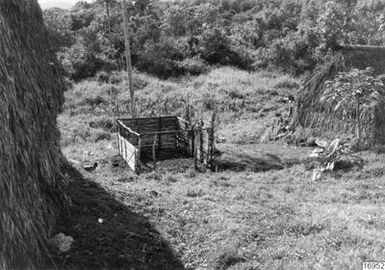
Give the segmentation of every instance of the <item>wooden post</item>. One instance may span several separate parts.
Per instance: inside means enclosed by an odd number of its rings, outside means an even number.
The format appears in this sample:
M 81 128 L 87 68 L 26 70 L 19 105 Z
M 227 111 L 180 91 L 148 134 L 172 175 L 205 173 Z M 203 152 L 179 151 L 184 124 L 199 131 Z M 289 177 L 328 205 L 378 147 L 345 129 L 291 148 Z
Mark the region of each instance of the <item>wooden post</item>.
M 190 94 L 187 94 L 186 106 L 185 111 L 185 118 L 189 125 L 191 126 L 191 122 L 190 107 Z
M 199 150 L 200 154 L 199 152 L 200 162 L 201 164 L 204 163 L 203 147 L 203 135 L 202 126 L 199 126 L 199 146 L 200 146 Z
M 117 132 L 116 134 L 117 138 L 117 142 L 119 153 L 120 154 L 121 154 L 121 150 L 120 137 L 120 125 L 117 121 L 116 119 L 115 123 L 117 126 Z
M 136 164 L 137 167 L 136 172 L 138 174 L 140 174 L 141 170 L 141 164 L 140 160 L 141 156 L 141 146 L 142 140 L 141 142 L 141 138 L 139 135 L 138 140 L 138 150 Z
M 195 169 L 198 169 L 198 146 L 196 142 L 199 137 L 197 136 L 198 134 L 198 130 L 195 130 L 194 128 L 193 133 L 193 149 L 194 165 Z
M 357 127 L 356 128 L 358 143 L 358 150 L 361 150 L 361 139 L 362 135 L 361 124 L 360 114 L 361 110 L 360 105 L 360 97 L 358 94 L 356 98 L 357 103 L 356 114 Z
M 159 115 L 158 122 L 158 132 L 161 132 L 162 130 L 162 119 Z M 161 134 L 159 134 L 158 139 L 158 149 L 160 153 L 161 150 Z
M 134 93 L 132 71 L 131 57 L 130 48 L 129 29 L 128 26 L 127 4 L 126 0 L 123 0 L 123 20 L 124 28 L 125 44 L 125 48 L 126 64 L 129 82 L 130 95 L 131 101 L 131 111 L 132 119 L 136 117 Z
M 105 0 L 106 8 L 106 12 L 108 24 L 108 37 L 111 38 L 111 26 L 110 13 L 109 4 L 110 0 Z
M 208 132 L 209 132 L 209 138 L 208 153 L 208 159 L 207 161 L 209 165 L 212 159 L 214 155 L 215 143 L 215 124 L 217 113 L 217 107 L 215 106 L 214 108 L 212 117 L 211 122 L 211 127 Z
M 156 168 L 156 148 L 158 136 L 158 134 L 156 134 L 154 138 L 152 150 L 152 155 L 153 161 L 154 171 Z
M 189 140 L 189 144 L 190 150 L 192 155 L 195 156 L 195 134 L 196 136 L 195 131 L 195 126 L 189 126 L 189 129 L 193 128 L 194 130 L 190 132 L 191 131 L 187 131 L 187 133 L 186 133 Z

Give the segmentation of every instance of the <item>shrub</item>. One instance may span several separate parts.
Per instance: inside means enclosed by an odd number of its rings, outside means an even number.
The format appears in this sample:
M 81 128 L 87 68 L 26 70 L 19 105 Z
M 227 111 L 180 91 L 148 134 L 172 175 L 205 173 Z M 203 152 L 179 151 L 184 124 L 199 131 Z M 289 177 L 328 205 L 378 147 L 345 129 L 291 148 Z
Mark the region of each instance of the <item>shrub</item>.
M 110 79 L 110 74 L 106 73 L 108 72 L 102 71 L 100 72 L 98 72 L 95 77 L 96 77 L 96 80 L 100 83 L 108 83 Z
M 385 87 L 381 77 L 374 74 L 374 68 L 368 68 L 365 70 L 353 69 L 348 72 L 341 72 L 337 74 L 334 79 L 325 83 L 326 89 L 320 100 L 334 115 L 341 114 L 344 122 L 348 125 L 349 120 L 355 118 L 355 126 L 358 142 L 358 146 L 360 149 L 363 137 L 363 132 L 369 133 L 376 133 L 372 130 L 375 126 L 375 108 L 381 104 L 385 91 Z M 365 126 L 370 130 L 364 130 Z
M 198 57 L 194 57 L 192 58 L 188 58 L 178 63 L 178 67 L 185 73 L 188 73 L 192 75 L 199 75 L 208 71 L 208 67 L 204 62 L 203 60 Z
M 276 83 L 275 83 L 273 87 L 276 89 L 298 89 L 300 86 L 298 82 L 292 78 L 288 77 L 289 78 L 284 78 Z
M 123 76 L 122 72 L 113 72 L 109 78 L 109 83 L 113 84 L 117 84 L 121 83 L 124 79 L 124 74 Z
M 166 38 L 157 43 L 151 42 L 145 43 L 144 50 L 139 53 L 136 65 L 137 65 L 138 69 L 154 74 L 162 78 L 168 78 L 174 76 L 182 75 L 184 73 L 177 63 L 183 59 L 183 55 L 176 45 L 174 41 L 170 39 Z
M 230 45 L 230 41 L 222 29 L 217 28 L 206 30 L 203 34 L 201 53 L 202 58 L 210 64 L 230 65 L 239 66 L 242 60 L 239 54 L 232 49 Z
M 97 95 L 95 96 L 87 97 L 84 99 L 84 103 L 92 107 L 98 106 L 107 102 L 105 100 L 102 96 L 98 95 Z

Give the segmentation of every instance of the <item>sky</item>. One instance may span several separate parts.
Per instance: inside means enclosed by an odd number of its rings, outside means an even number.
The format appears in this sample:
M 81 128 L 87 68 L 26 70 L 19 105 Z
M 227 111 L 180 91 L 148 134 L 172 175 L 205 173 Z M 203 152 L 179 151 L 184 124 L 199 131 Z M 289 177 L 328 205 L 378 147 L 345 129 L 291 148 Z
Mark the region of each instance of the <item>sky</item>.
M 78 0 L 38 0 L 39 4 L 41 5 L 42 9 L 45 9 L 54 7 L 58 7 L 68 9 L 72 7 Z M 91 2 L 91 0 L 87 0 L 87 2 Z

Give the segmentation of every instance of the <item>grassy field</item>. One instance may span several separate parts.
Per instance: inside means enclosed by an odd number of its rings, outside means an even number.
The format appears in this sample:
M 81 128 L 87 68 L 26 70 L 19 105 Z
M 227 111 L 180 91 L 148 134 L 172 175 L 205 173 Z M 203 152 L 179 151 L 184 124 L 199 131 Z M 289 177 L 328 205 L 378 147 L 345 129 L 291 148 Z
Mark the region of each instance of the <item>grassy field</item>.
M 113 85 L 93 81 L 82 82 L 67 92 L 65 109 L 59 118 L 63 152 L 80 174 L 68 173 L 76 213 L 59 229 L 75 237 L 74 247 L 66 256 L 60 255 L 58 259 L 63 268 L 136 269 L 360 269 L 363 260 L 385 260 L 385 212 L 384 155 L 364 151 L 361 156 L 366 160 L 364 168 L 337 175 L 326 175 L 317 181 L 312 181 L 312 172 L 306 170 L 302 162 L 311 149 L 291 147 L 281 144 L 257 144 L 266 128 L 282 116 L 287 114 L 290 105 L 283 100 L 289 95 L 294 95 L 299 86 L 300 81 L 283 74 L 263 73 L 249 73 L 229 68 L 220 68 L 201 76 L 168 81 L 162 81 L 143 74 L 135 74 L 138 107 L 141 116 L 171 114 L 182 115 L 188 95 L 191 104 L 207 118 L 215 104 L 219 108 L 218 147 L 228 155 L 243 153 L 249 163 L 256 163 L 268 157 L 283 165 L 278 169 L 260 172 L 253 165 L 243 170 L 201 173 L 194 170 L 191 160 L 165 161 L 159 164 L 157 171 L 144 173 L 138 176 L 131 172 L 117 154 L 114 130 L 114 119 L 119 116 L 128 116 L 129 96 L 119 73 Z M 83 171 L 83 164 L 98 162 L 98 167 L 92 172 Z M 119 219 L 120 208 L 130 212 L 129 219 Z M 93 206 L 86 205 L 96 198 L 100 201 Z M 95 209 L 91 215 L 82 208 Z M 117 252 L 114 247 L 118 242 L 121 246 Z M 98 218 L 103 218 L 103 224 L 98 224 Z M 114 204 L 110 207 L 100 206 Z

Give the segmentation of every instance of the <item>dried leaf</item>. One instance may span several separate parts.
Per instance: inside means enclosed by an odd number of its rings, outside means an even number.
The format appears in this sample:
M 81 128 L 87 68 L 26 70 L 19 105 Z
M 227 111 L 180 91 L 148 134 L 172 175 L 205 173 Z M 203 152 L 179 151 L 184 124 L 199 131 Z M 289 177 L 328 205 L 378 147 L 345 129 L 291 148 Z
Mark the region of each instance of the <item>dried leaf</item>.
M 332 141 L 328 147 L 327 150 L 329 154 L 330 155 L 334 154 L 338 149 L 339 147 L 340 139 L 336 139 Z
M 322 148 L 326 148 L 328 146 L 328 142 L 327 141 L 317 140 L 315 142 L 317 146 L 318 146 Z

